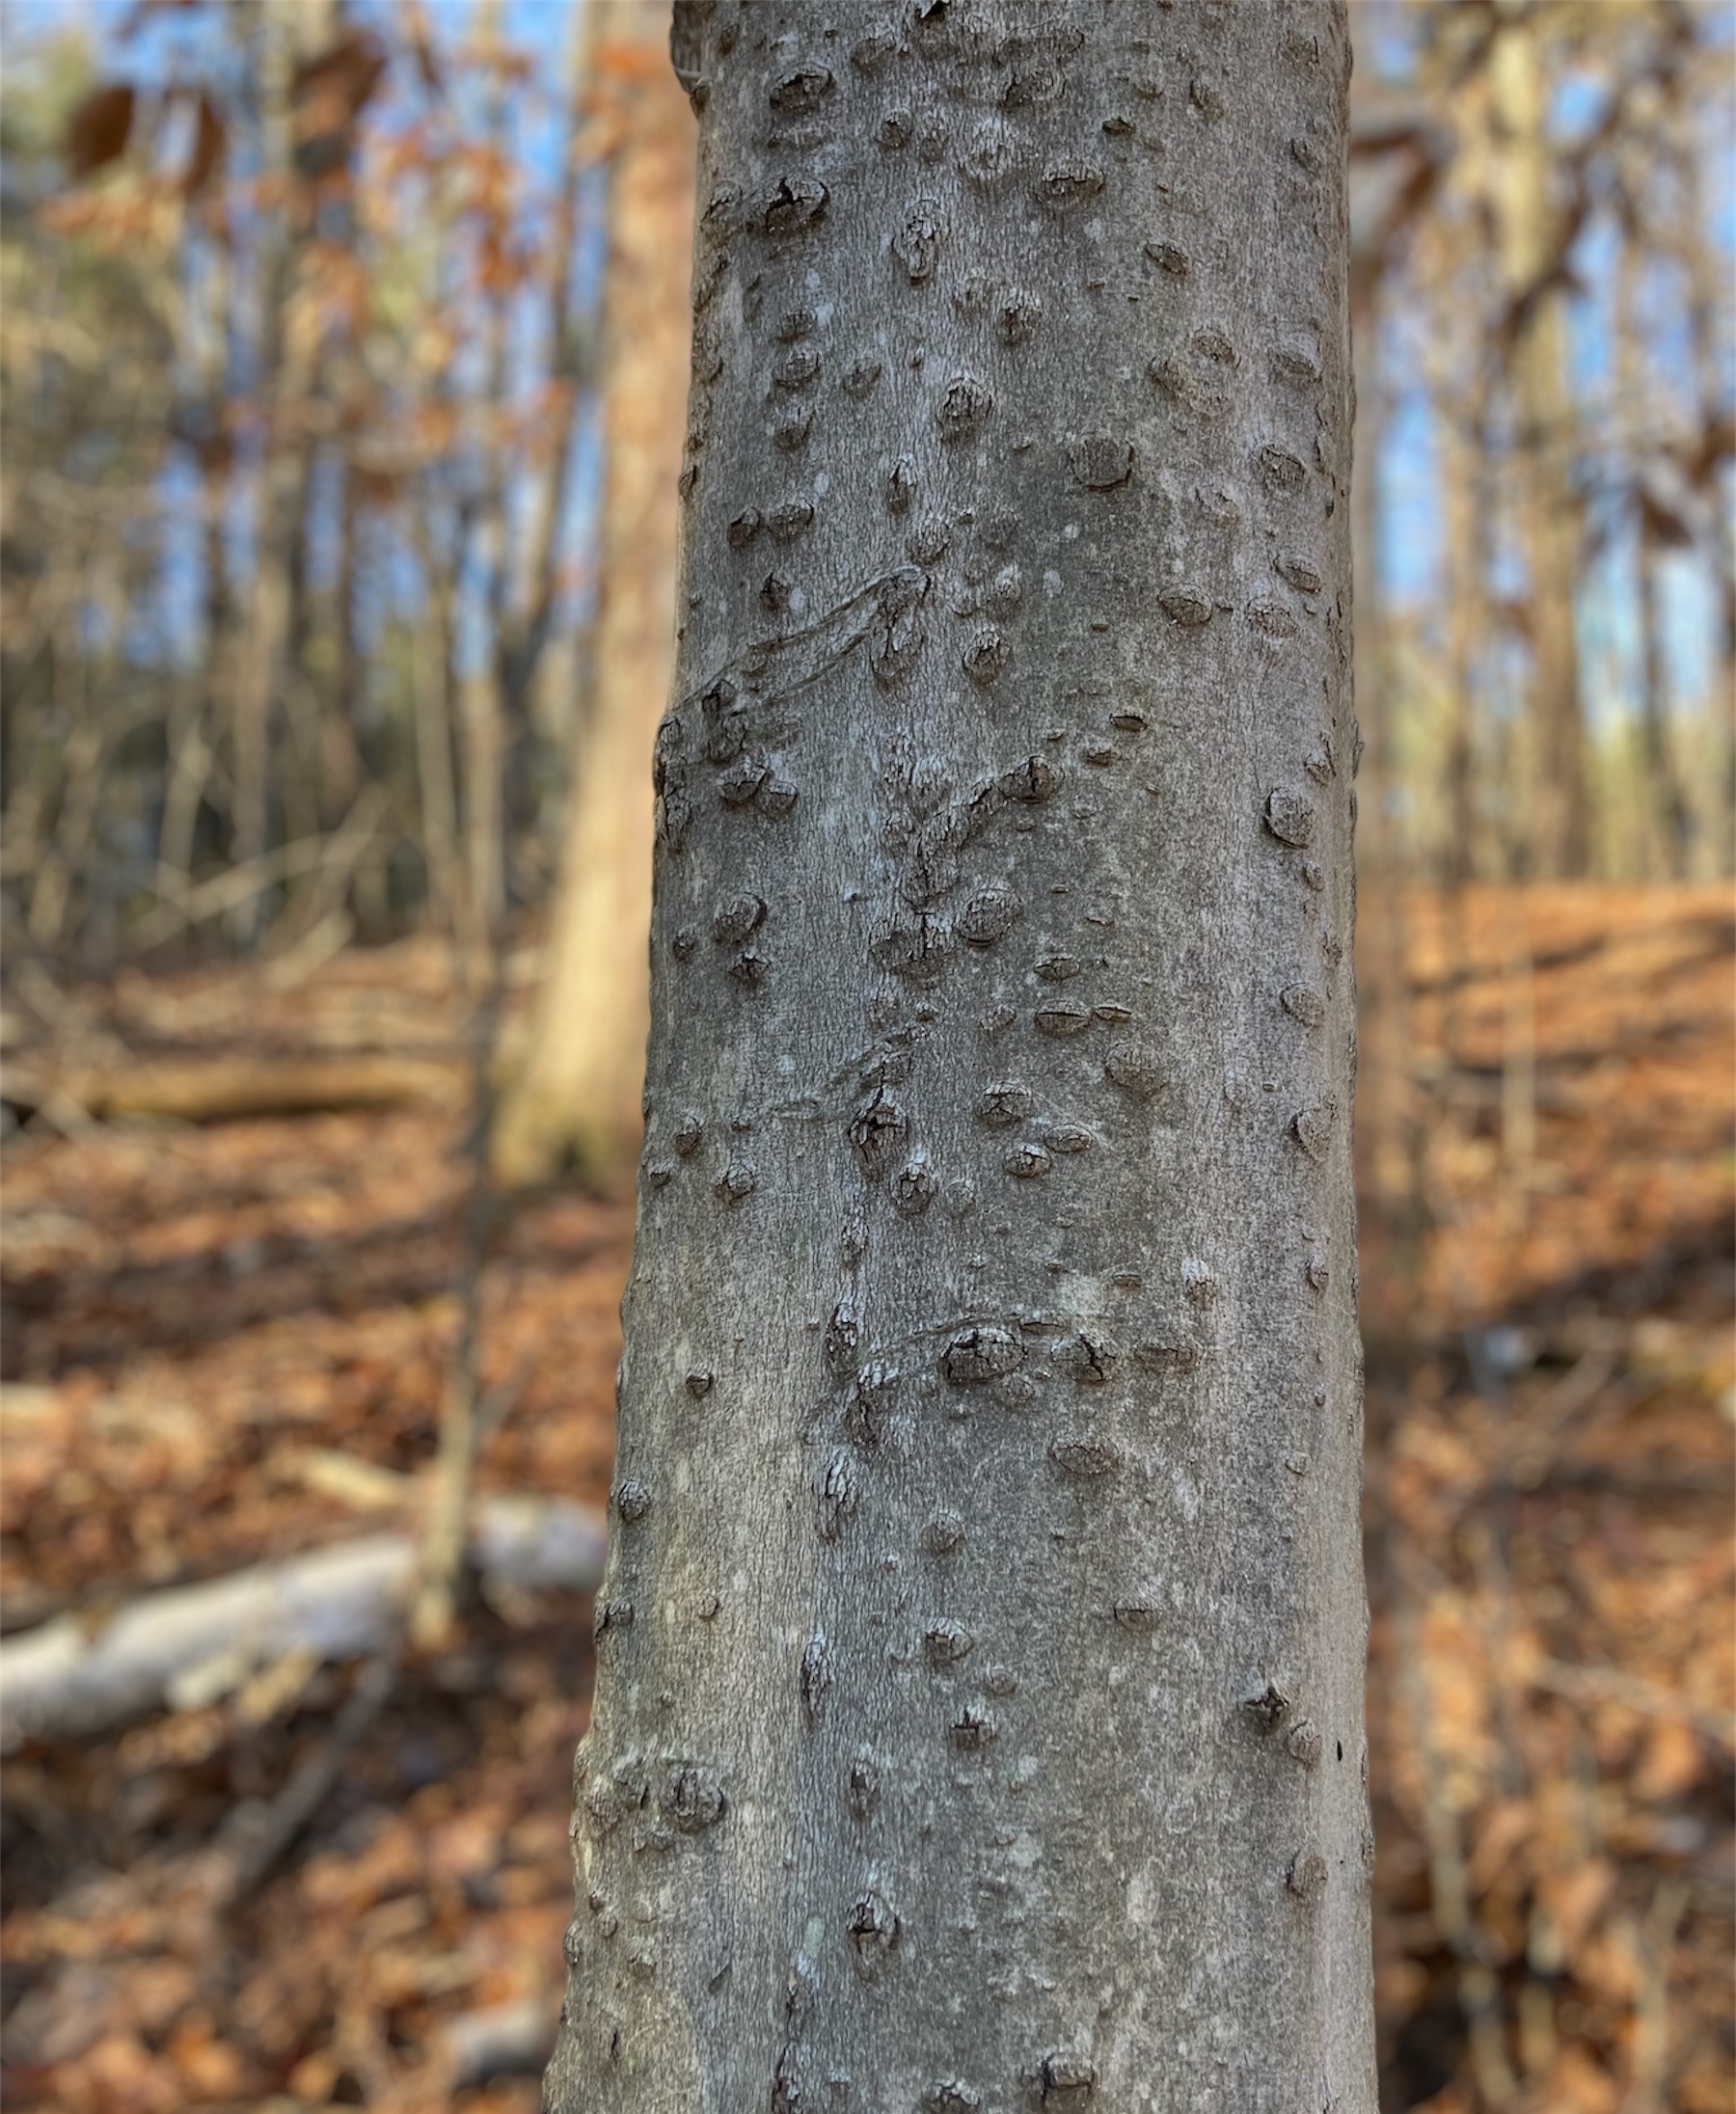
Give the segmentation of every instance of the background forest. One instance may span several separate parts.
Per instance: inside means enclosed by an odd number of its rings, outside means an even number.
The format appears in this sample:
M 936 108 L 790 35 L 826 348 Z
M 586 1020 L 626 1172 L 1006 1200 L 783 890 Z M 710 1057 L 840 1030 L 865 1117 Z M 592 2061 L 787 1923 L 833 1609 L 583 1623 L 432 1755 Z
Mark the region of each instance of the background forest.
M 708 360 L 704 285 L 688 287 L 692 119 L 669 70 L 660 0 L 11 0 L 0 22 L 0 1045 L 5 1052 L 1 1573 L 7 1644 L 58 1619 L 99 1627 L 151 1587 L 220 1579 L 367 1533 L 431 1553 L 414 1632 L 205 1658 L 115 1725 L 7 1717 L 0 2061 L 16 2108 L 531 2106 L 558 1996 L 570 1757 L 589 1689 L 587 1571 L 611 1463 L 610 1395 L 642 1036 L 652 738 L 667 677 L 689 359 Z M 1383 2106 L 1446 2114 L 1733 2110 L 1732 1147 L 1736 350 L 1736 9 L 1683 0 L 1360 0 L 1350 167 L 1357 352 L 1362 1069 L 1358 1119 L 1370 1401 L 1369 1526 Z M 531 1492 L 578 1535 L 566 1575 L 489 1555 L 477 1518 Z M 766 553 L 768 608 L 803 522 L 791 510 L 734 526 Z

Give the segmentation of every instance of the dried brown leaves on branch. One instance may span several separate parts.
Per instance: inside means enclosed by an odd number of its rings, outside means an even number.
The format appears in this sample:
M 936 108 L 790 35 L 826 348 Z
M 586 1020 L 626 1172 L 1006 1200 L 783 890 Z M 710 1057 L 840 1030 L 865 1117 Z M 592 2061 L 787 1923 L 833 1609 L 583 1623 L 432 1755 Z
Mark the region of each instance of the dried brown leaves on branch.
M 335 914 L 380 937 L 427 915 L 469 935 L 499 901 L 540 902 L 550 885 L 574 711 L 590 541 L 578 525 L 576 458 L 601 317 L 581 255 L 604 226 L 610 164 L 644 124 L 668 57 L 578 9 L 563 68 L 512 43 L 483 7 L 460 47 L 409 4 L 355 20 L 331 0 L 135 10 L 129 34 L 94 50 L 73 37 L 13 41 L 3 106 L 9 207 L 1 230 L 0 686 L 7 788 L 1 898 L 14 936 L 100 959 L 167 943 L 288 941 Z M 1715 216 L 1732 100 L 1716 12 L 1651 0 L 1530 7 L 1361 9 L 1351 176 L 1369 407 L 1383 357 L 1410 424 L 1380 445 L 1393 491 L 1422 475 L 1441 552 L 1429 577 L 1379 616 L 1392 637 L 1380 690 L 1410 856 L 1434 873 L 1708 874 L 1729 861 L 1731 753 L 1723 721 L 1736 623 L 1729 540 L 1731 275 Z M 1595 713 L 1586 628 L 1599 608 L 1624 610 L 1620 713 Z M 368 786 L 384 795 L 369 840 L 335 865 L 323 858 Z M 239 863 L 255 882 L 218 904 L 198 892 Z M 1396 499 L 1377 525 L 1389 544 L 1417 527 Z
M 588 78 L 582 10 L 564 79 L 491 31 L 488 9 L 462 53 L 439 53 L 420 7 L 401 6 L 360 27 L 330 0 L 231 9 L 146 10 L 96 57 L 72 30 L 12 46 L 4 105 L 9 206 L 0 234 L 4 538 L 0 635 L 7 787 L 4 911 L 35 947 L 102 959 L 190 940 L 289 943 L 334 914 L 385 937 L 433 909 L 467 941 L 502 900 L 539 897 L 549 854 L 543 804 L 560 789 L 581 608 L 573 464 L 595 317 L 574 259 L 601 209 L 598 172 L 625 89 L 613 73 Z M 367 839 L 332 861 L 364 797 L 373 801 Z M 548 159 L 518 149 L 527 123 L 553 136 Z M 239 869 L 253 885 L 209 889 Z

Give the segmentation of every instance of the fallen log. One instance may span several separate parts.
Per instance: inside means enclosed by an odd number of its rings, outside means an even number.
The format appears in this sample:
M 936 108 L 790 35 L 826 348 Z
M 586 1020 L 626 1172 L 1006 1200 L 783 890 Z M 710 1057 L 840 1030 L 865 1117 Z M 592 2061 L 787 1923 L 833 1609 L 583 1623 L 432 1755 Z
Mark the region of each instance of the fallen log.
M 473 2090 L 506 2075 L 540 2075 L 554 2048 L 559 2005 L 557 1992 L 543 1996 L 529 1997 L 458 2015 L 446 2022 L 439 2037 L 447 2067 L 447 2081 L 449 2091 Z
M 227 1696 L 258 1671 L 298 1651 L 324 1663 L 380 1653 L 392 1647 L 416 1586 L 420 1547 L 413 1534 L 395 1533 L 354 1539 L 200 1585 L 154 1593 L 123 1607 L 97 1627 L 72 1613 L 0 1641 L 0 1751 L 11 1751 L 26 1739 L 92 1735 L 163 1708 L 193 1708 Z M 485 1589 L 590 1591 L 600 1582 L 607 1551 L 605 1523 L 593 1509 L 563 1500 L 497 1495 L 477 1501 L 468 1555 Z
M 6 1065 L 0 1098 L 27 1113 L 51 1102 L 67 1103 L 90 1118 L 143 1116 L 202 1123 L 419 1104 L 452 1105 L 468 1089 L 463 1060 L 389 1054 L 345 1056 L 267 1058 L 244 1055 L 58 1068 L 18 1060 Z

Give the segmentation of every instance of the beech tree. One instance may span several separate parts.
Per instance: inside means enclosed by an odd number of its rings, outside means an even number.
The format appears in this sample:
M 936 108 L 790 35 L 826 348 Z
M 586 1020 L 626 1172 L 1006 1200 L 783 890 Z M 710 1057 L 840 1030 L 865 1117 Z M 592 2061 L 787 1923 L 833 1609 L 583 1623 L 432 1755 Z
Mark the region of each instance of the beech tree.
M 648 1011 L 645 935 L 650 905 L 653 812 L 649 759 L 669 682 L 675 528 L 671 486 L 682 462 L 678 403 L 686 361 L 687 247 L 693 179 L 693 129 L 666 59 L 667 11 L 640 0 L 585 0 L 585 16 L 601 61 L 619 76 L 619 128 L 610 161 L 600 392 L 606 475 L 599 523 L 599 593 L 586 703 L 577 733 L 545 971 L 525 1063 L 503 1098 L 493 1142 L 497 1170 L 509 1184 L 545 1179 L 567 1158 L 594 1181 L 632 1165 Z
M 1568 319 L 1560 288 L 1549 282 L 1561 240 L 1551 212 L 1548 108 L 1553 91 L 1537 21 L 1504 0 L 1505 32 L 1492 47 L 1491 71 L 1500 140 L 1496 200 L 1503 272 L 1516 312 L 1511 359 L 1512 411 L 1526 445 L 1519 450 L 1516 517 L 1528 574 L 1527 619 L 1531 649 L 1531 707 L 1535 746 L 1533 853 L 1537 871 L 1550 878 L 1582 878 L 1590 868 L 1591 835 L 1575 589 L 1583 562 L 1584 505 L 1575 485 L 1575 410 L 1569 384 Z
M 545 2103 L 563 2112 L 1101 2108 L 1373 2114 L 1359 1510 L 1360 1377 L 1348 1125 L 1353 1059 L 1348 360 L 1343 173 L 1349 44 L 1340 0 L 704 0 L 676 8 L 675 62 L 700 118 L 693 352 L 673 700 L 660 731 L 647 1113 L 594 1718 L 578 1761 L 569 1990 Z

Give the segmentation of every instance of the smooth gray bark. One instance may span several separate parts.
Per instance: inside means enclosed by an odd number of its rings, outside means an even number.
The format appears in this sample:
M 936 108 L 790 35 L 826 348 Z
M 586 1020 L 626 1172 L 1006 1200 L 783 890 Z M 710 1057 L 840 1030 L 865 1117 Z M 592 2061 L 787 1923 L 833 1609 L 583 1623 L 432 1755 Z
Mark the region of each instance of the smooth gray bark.
M 1348 1125 L 1353 1061 L 1348 368 L 1343 158 L 1348 54 L 1343 0 L 760 1 L 678 11 L 701 127 L 694 346 L 676 698 L 661 735 L 648 1125 L 620 1389 L 620 1449 L 594 1721 L 578 1762 L 569 1992 L 546 2102 L 563 2114 L 1073 2109 L 1373 2114 L 1359 1510 L 1360 1377 Z

